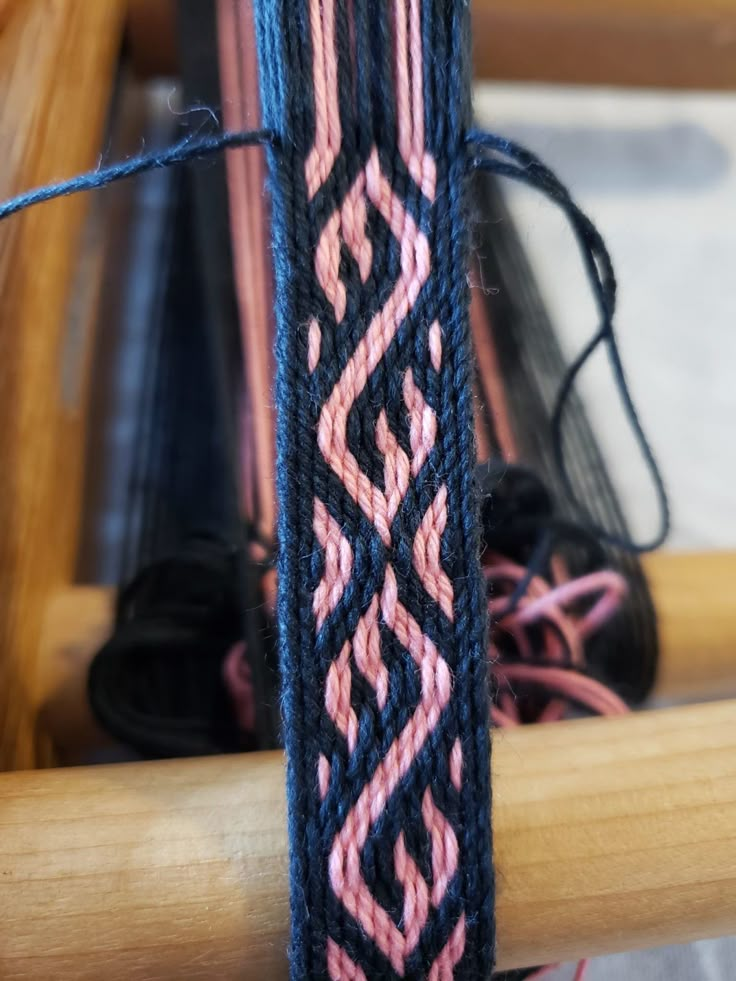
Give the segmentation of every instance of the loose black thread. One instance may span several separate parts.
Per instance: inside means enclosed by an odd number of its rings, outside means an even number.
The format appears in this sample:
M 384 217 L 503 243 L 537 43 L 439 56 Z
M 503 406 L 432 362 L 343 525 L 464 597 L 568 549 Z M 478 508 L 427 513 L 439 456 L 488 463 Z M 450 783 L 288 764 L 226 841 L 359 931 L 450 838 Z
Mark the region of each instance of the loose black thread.
M 471 158 L 470 168 L 519 181 L 539 190 L 560 207 L 568 220 L 579 246 L 600 315 L 600 326 L 571 364 L 563 377 L 552 414 L 551 425 L 555 462 L 569 500 L 582 514 L 586 514 L 585 506 L 577 497 L 568 473 L 563 441 L 563 429 L 565 409 L 579 374 L 597 348 L 603 344 L 607 351 L 618 393 L 656 494 L 660 518 L 658 532 L 647 541 L 637 542 L 628 537 L 616 535 L 588 520 L 588 530 L 606 543 L 635 554 L 641 554 L 657 549 L 665 540 L 670 530 L 670 507 L 663 478 L 638 416 L 627 382 L 615 334 L 613 321 L 616 302 L 616 281 L 611 258 L 604 241 L 594 224 L 575 202 L 567 189 L 557 177 L 534 153 L 514 142 L 494 134 L 471 129 L 465 138 L 469 146 L 495 155 L 478 155 Z M 538 559 L 544 559 L 549 548 L 542 548 Z

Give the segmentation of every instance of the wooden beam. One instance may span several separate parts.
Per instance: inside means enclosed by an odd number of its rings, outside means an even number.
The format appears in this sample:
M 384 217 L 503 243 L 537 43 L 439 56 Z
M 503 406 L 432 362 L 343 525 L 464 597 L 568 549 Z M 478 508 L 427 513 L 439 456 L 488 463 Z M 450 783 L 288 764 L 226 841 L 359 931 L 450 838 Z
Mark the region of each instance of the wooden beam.
M 91 337 L 85 311 L 69 309 L 88 196 L 61 199 L 10 218 L 0 226 L 0 458 L 0 653 L 0 768 L 32 766 L 50 759 L 48 742 L 39 738 L 28 702 L 28 687 L 35 668 L 41 621 L 50 591 L 71 581 L 79 516 L 86 379 Z M 89 2 L 85 0 L 28 0 L 2 5 L 0 41 L 0 144 L 4 148 L 0 168 L 0 198 L 93 166 L 99 154 L 122 28 L 123 1 Z
M 658 87 L 736 89 L 736 4 L 731 0 L 514 0 L 474 0 L 471 6 L 475 74 L 477 79 L 491 79 Z M 142 74 L 170 74 L 176 71 L 175 30 L 175 8 L 173 0 L 130 0 L 129 35 L 134 65 Z
M 554 962 L 736 933 L 736 756 L 736 701 L 726 701 L 608 719 L 590 719 L 547 726 L 523 727 L 494 737 L 493 783 L 499 966 Z
M 284 770 L 280 753 L 7 774 L 0 777 L 0 976 L 25 981 L 63 981 L 103 977 L 108 981 L 262 981 L 281 981 L 287 977 L 288 889 Z M 611 719 L 596 719 L 496 732 L 493 737 L 493 812 L 499 969 L 736 933 L 736 702 L 723 702 Z
M 644 566 L 657 610 L 661 649 L 655 692 L 657 698 L 690 700 L 736 694 L 736 612 L 731 594 L 736 580 L 736 552 L 698 554 L 661 552 L 644 558 Z M 86 680 L 89 663 L 112 629 L 114 590 L 95 587 L 74 587 L 56 594 L 47 607 L 39 654 L 39 669 L 30 691 L 31 703 L 44 729 L 52 735 L 63 760 L 74 763 L 91 750 L 105 746 L 111 740 L 94 724 L 87 701 Z
M 511 80 L 656 87 L 736 89 L 736 4 L 731 0 L 474 0 L 472 8 L 475 77 Z

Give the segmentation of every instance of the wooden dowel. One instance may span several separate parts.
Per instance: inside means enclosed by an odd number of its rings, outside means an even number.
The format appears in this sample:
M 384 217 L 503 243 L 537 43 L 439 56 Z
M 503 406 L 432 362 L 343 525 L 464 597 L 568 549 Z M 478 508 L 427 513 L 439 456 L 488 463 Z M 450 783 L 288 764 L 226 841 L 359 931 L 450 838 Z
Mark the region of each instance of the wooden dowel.
M 36 713 L 39 729 L 51 736 L 61 762 L 76 762 L 91 750 L 98 749 L 110 743 L 110 738 L 94 721 L 87 695 L 87 681 L 89 665 L 95 654 L 110 636 L 114 618 L 115 592 L 112 588 L 78 586 L 60 592 L 49 601 L 43 625 L 35 684 L 30 685 L 31 701 Z
M 136 981 L 242 981 L 286 978 L 285 940 L 288 924 L 284 773 L 280 753 L 147 764 L 124 764 L 9 774 L 0 780 L 0 977 L 14 979 Z
M 103 978 L 109 981 L 256 981 L 285 979 L 288 912 L 284 772 L 281 754 L 268 754 L 6 774 L 0 777 L 0 976 L 18 981 L 66 981 Z M 596 719 L 496 732 L 493 738 L 493 810 L 497 903 L 498 968 L 510 968 L 736 932 L 736 701 L 608 719 Z
M 657 613 L 661 655 L 659 660 L 655 693 L 662 698 L 696 700 L 717 697 L 730 697 L 736 695 L 736 604 L 733 599 L 736 582 L 736 553 L 724 551 L 697 553 L 654 553 L 644 558 L 643 563 Z
M 657 610 L 661 649 L 655 694 L 662 699 L 695 699 L 736 694 L 736 611 L 730 590 L 736 579 L 736 552 L 689 554 L 663 552 L 645 557 L 644 566 Z M 30 693 L 43 730 L 50 733 L 65 760 L 76 760 L 86 751 L 104 745 L 107 739 L 92 720 L 86 697 L 86 675 L 90 660 L 110 633 L 113 613 L 114 591 L 95 587 L 76 587 L 59 593 L 48 606 L 42 637 L 37 678 Z
M 547 726 L 523 727 L 494 736 L 493 781 L 499 965 L 504 967 L 564 960 L 732 934 L 736 927 L 736 700 L 642 713 L 616 719 L 590 719 Z

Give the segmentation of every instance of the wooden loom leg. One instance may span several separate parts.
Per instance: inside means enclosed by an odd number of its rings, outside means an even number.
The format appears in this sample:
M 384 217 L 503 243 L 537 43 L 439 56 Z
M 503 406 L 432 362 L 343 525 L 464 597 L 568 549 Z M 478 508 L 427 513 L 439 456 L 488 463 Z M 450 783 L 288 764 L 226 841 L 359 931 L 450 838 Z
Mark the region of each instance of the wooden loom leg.
M 289 905 L 283 756 L 271 753 L 8 774 L 0 776 L 0 976 L 18 981 L 66 981 L 104 978 L 108 981 L 256 981 L 285 979 Z M 495 732 L 492 752 L 494 845 L 497 886 L 498 968 L 510 968 L 733 933 L 736 921 L 736 701 L 605 719 L 595 719 Z
M 65 198 L 12 217 L 0 226 L 0 501 L 0 768 L 33 766 L 50 760 L 49 742 L 38 736 L 28 694 L 35 668 L 41 622 L 49 594 L 71 581 L 76 551 L 81 491 L 81 470 L 88 366 L 91 341 L 92 284 L 100 282 L 93 249 L 83 288 L 71 309 L 72 284 L 89 197 Z M 98 158 L 122 32 L 123 0 L 85 1 L 6 0 L 0 8 L 0 147 L 0 199 L 93 166 Z

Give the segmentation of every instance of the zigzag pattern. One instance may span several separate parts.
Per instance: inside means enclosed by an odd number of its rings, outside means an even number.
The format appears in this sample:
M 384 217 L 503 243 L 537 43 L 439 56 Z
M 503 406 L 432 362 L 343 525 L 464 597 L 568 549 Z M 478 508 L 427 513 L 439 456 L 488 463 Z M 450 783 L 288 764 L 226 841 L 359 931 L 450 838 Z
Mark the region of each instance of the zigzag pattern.
M 293 978 L 422 978 L 444 981 L 490 973 L 492 965 L 492 900 L 482 596 L 468 491 L 473 459 L 462 282 L 440 287 L 450 269 L 462 268 L 464 252 L 454 240 L 447 138 L 441 131 L 428 141 L 425 89 L 443 114 L 452 91 L 441 59 L 454 57 L 466 16 L 459 0 L 441 10 L 428 0 L 305 0 L 291 7 L 283 0 L 281 20 L 261 9 L 261 50 L 286 68 L 266 74 L 264 89 L 274 99 L 273 119 L 285 115 L 291 163 L 278 162 L 275 216 L 284 223 L 291 266 L 280 271 L 287 302 L 280 312 L 281 522 L 280 614 L 286 676 L 286 732 L 290 774 L 292 859 Z M 441 49 L 427 61 L 423 48 L 435 32 Z M 305 207 L 309 230 L 300 228 L 299 207 Z M 459 130 L 454 152 L 463 152 Z M 301 515 L 309 499 L 309 522 Z

